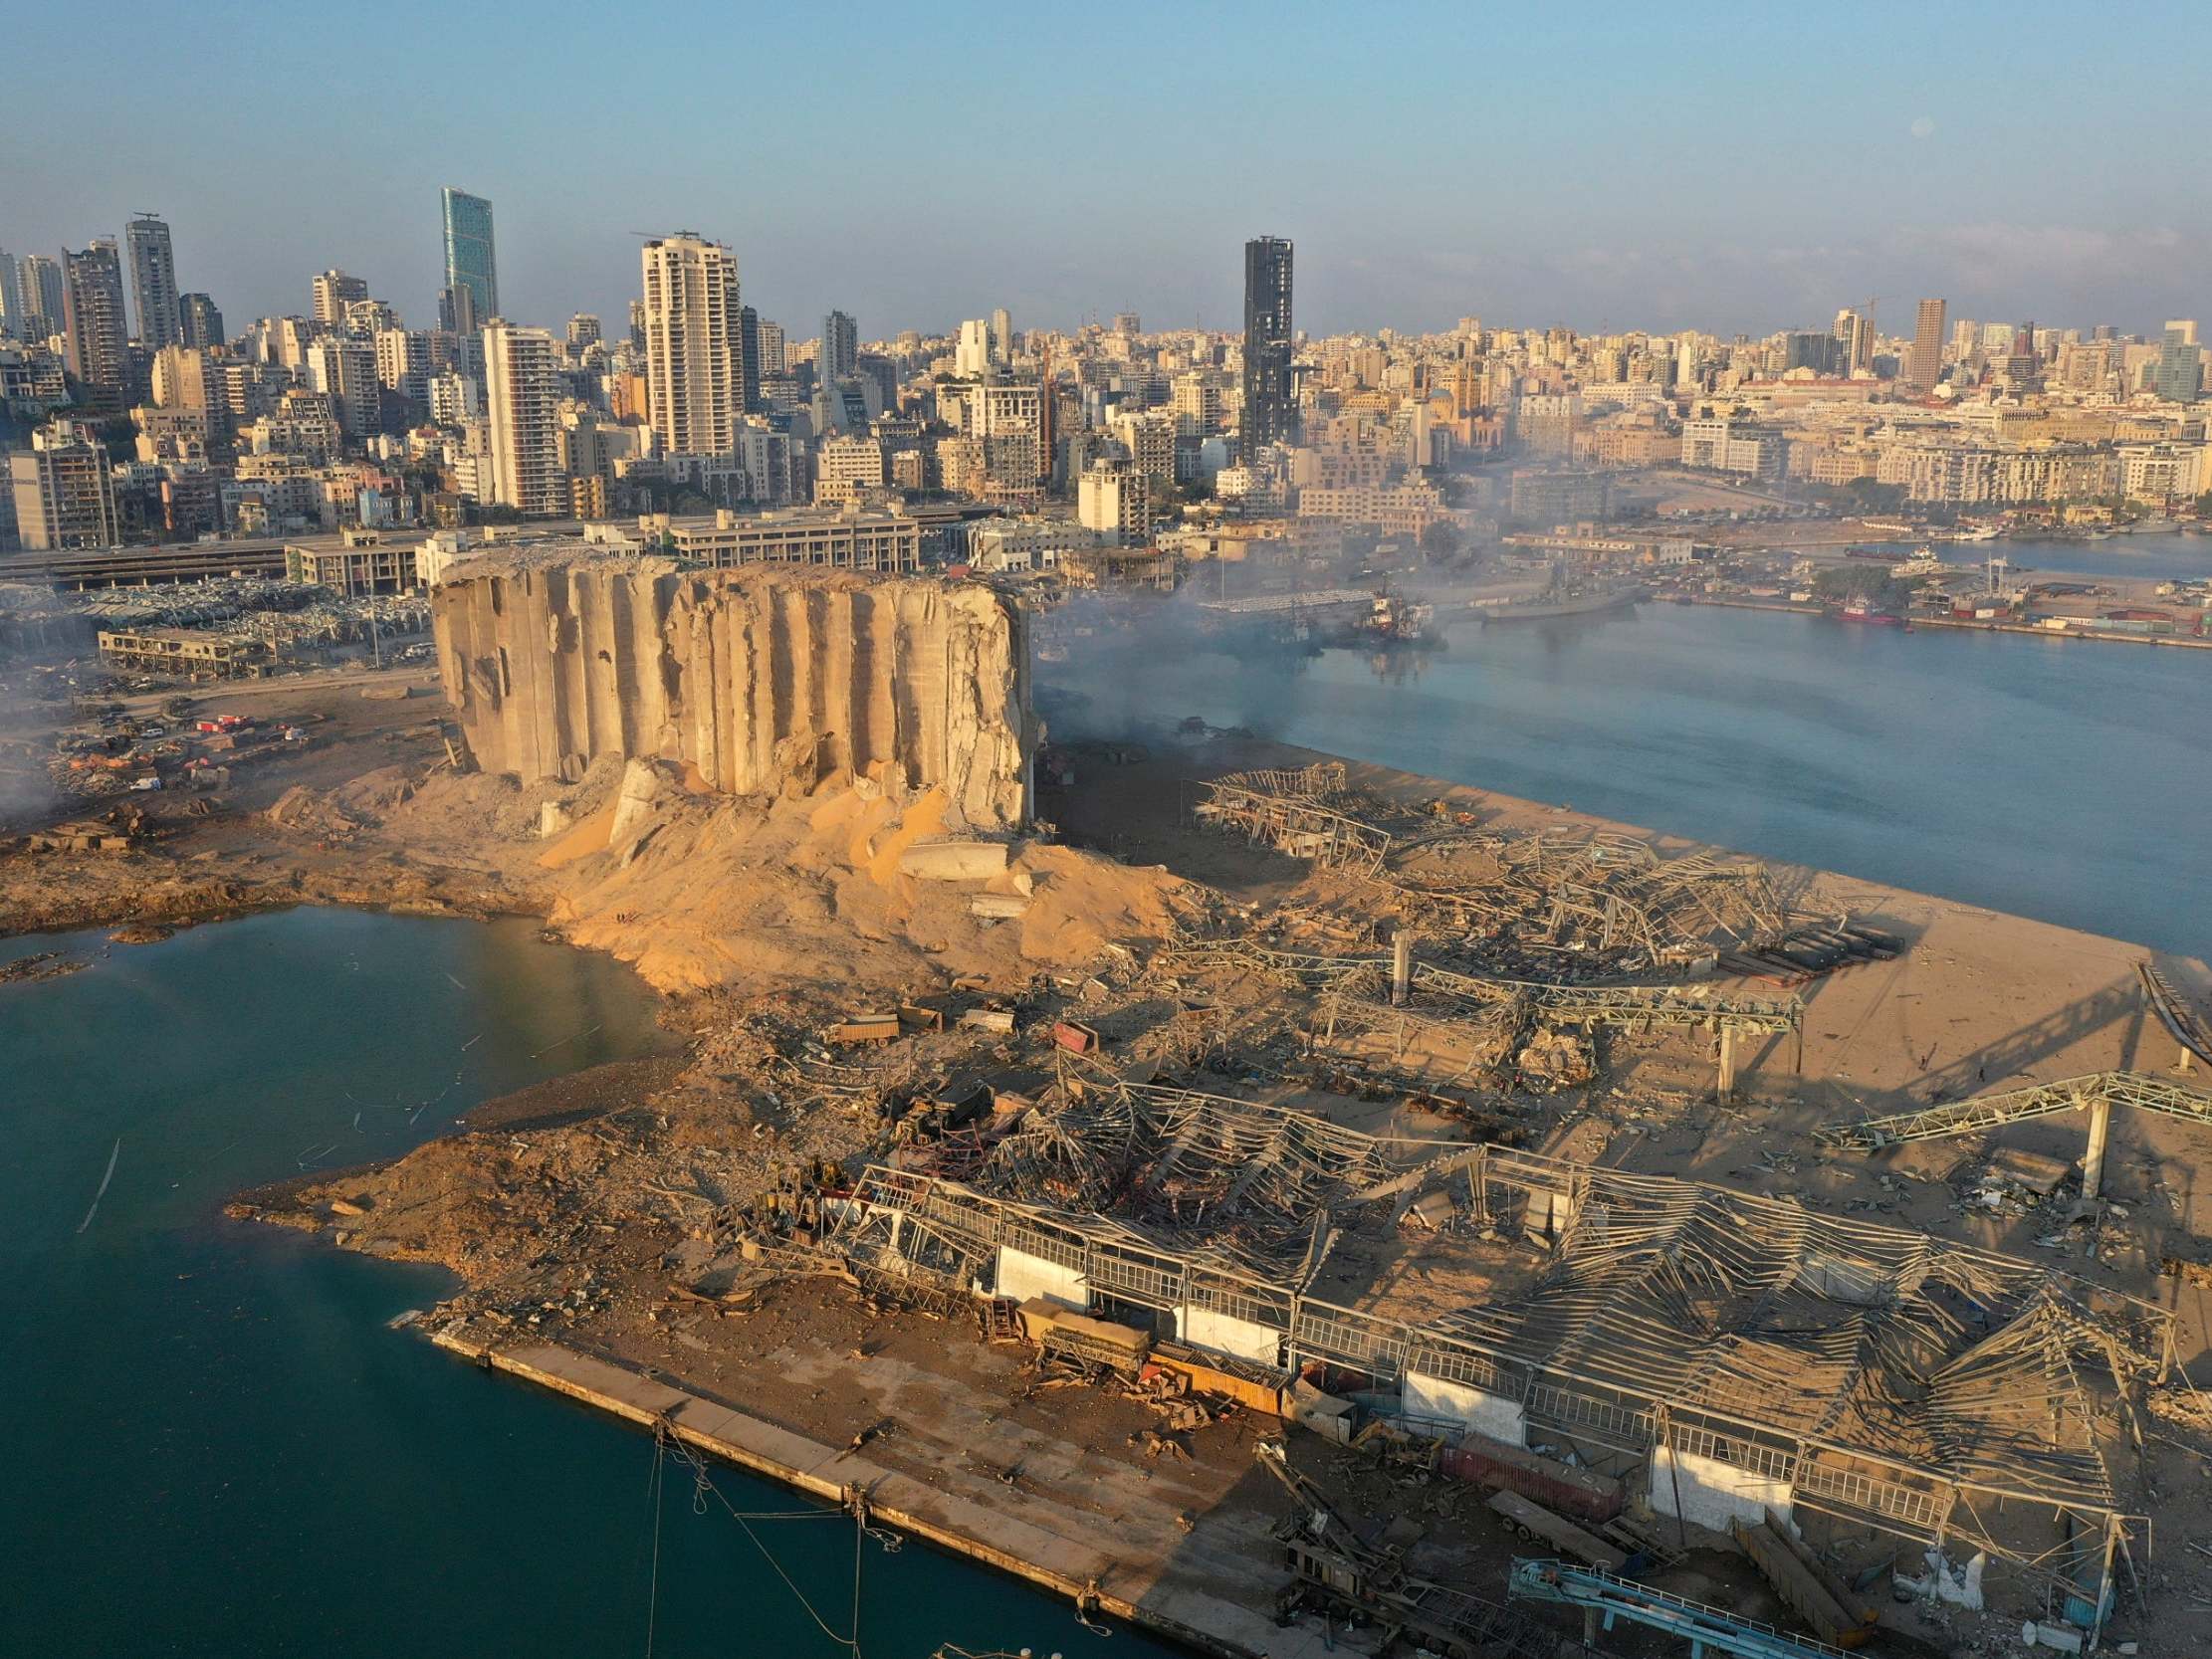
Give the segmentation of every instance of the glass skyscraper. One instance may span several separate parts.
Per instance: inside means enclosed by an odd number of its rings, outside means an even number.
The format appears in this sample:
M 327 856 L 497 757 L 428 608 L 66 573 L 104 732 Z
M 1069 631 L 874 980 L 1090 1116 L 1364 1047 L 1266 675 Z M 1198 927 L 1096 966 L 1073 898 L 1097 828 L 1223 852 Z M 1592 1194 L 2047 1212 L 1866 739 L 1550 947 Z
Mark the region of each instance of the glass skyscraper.
M 446 286 L 449 291 L 467 290 L 472 303 L 474 324 L 479 326 L 499 313 L 492 202 L 450 187 L 442 188 Z
M 1290 441 L 1295 436 L 1296 416 L 1292 372 L 1292 243 L 1284 239 L 1264 235 L 1245 244 L 1242 448 L 1247 463 L 1266 444 Z

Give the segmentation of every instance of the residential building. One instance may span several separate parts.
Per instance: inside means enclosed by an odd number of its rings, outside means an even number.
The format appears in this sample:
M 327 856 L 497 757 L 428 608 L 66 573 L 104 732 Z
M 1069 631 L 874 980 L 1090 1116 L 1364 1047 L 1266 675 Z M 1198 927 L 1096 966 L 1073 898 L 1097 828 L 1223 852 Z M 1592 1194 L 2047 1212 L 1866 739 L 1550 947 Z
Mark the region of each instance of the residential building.
M 45 339 L 64 332 L 66 324 L 66 284 L 63 264 L 49 256 L 34 254 L 23 257 L 20 267 L 21 283 L 27 325 L 24 338 Z
M 1509 513 L 1513 518 L 1529 524 L 1548 525 L 1605 519 L 1611 513 L 1611 482 L 1603 473 L 1526 469 L 1514 471 L 1510 482 Z
M 1362 486 L 1338 488 L 1306 488 L 1299 491 L 1297 513 L 1301 518 L 1323 519 L 1372 527 L 1388 533 L 1418 537 L 1447 515 L 1440 493 L 1429 485 L 1405 484 L 1388 487 Z
M 120 261 L 115 242 L 105 238 L 96 240 L 82 253 L 65 252 L 63 259 L 65 282 L 63 301 L 68 366 L 71 374 L 93 394 L 95 401 L 118 408 L 128 376 L 128 341 Z
M 2156 363 L 2152 371 L 2151 386 L 2156 395 L 2168 402 L 2194 404 L 2202 394 L 2203 380 L 2202 350 L 2196 339 L 2196 323 L 2192 320 L 2170 320 L 2165 323 Z
M 763 318 L 758 321 L 757 332 L 760 349 L 760 363 L 759 374 L 764 377 L 774 375 L 779 376 L 788 372 L 785 332 L 781 324 Z
M 1177 422 L 1170 416 L 1137 413 L 1116 413 L 1108 423 L 1111 434 L 1127 447 L 1138 470 L 1154 481 L 1153 490 L 1156 499 L 1163 499 L 1175 482 Z
M 227 413 L 221 375 L 208 351 L 173 343 L 154 354 L 150 386 L 155 407 L 169 409 L 195 409 L 214 416 Z
M 492 202 L 447 185 L 441 192 L 446 291 L 449 309 L 456 311 L 456 317 L 444 325 L 463 333 L 500 315 Z M 457 314 L 465 309 L 465 318 Z
M 218 347 L 227 343 L 222 314 L 206 293 L 192 292 L 179 296 L 179 343 L 195 348 Z
M 155 351 L 178 340 L 180 333 L 179 296 L 176 281 L 169 225 L 152 215 L 138 215 L 126 223 L 125 236 L 137 321 L 137 338 L 148 351 Z
M 431 364 L 430 338 L 426 332 L 395 327 L 378 330 L 374 337 L 377 382 L 386 390 L 394 393 L 416 405 L 427 404 Z
M 824 318 L 817 369 L 818 383 L 829 386 L 856 373 L 858 358 L 857 326 L 854 318 L 840 311 L 831 311 Z
M 1078 523 L 1108 544 L 1135 545 L 1148 542 L 1151 534 L 1151 479 L 1129 459 L 1100 458 L 1083 472 L 1078 482 Z
M 20 271 L 16 259 L 0 248 L 0 337 L 29 339 Z
M 1709 417 L 1684 421 L 1680 444 L 1680 465 L 1779 480 L 1787 475 L 1787 443 L 1776 430 L 1740 422 L 1729 417 Z
M 33 432 L 30 450 L 13 452 L 7 459 L 17 526 L 22 545 L 29 550 L 108 547 L 119 541 L 115 500 L 108 457 L 87 426 L 73 422 L 57 422 Z
M 312 282 L 312 316 L 317 323 L 334 329 L 344 322 L 346 307 L 351 303 L 368 299 L 368 289 L 365 280 L 332 268 L 317 275 Z
M 742 406 L 747 413 L 758 412 L 762 406 L 760 386 L 761 370 L 761 325 L 757 311 L 751 306 L 740 306 L 739 322 Z
M 886 482 L 886 465 L 883 444 L 872 438 L 840 435 L 822 444 L 816 459 L 814 498 L 817 504 L 854 504 L 884 490 Z
M 486 364 L 485 401 L 489 418 L 492 502 L 514 508 L 526 516 L 549 517 L 566 515 L 571 495 L 559 464 L 556 349 L 552 334 L 545 329 L 520 327 L 495 317 L 483 330 Z
M 1913 341 L 1906 354 L 1903 378 L 1909 387 L 1923 393 L 1933 389 L 1940 376 L 1944 339 L 1946 303 L 1940 299 L 1921 299 L 1917 307 Z
M 482 413 L 479 383 L 474 377 L 449 370 L 429 378 L 427 391 L 431 421 L 438 426 L 458 426 Z
M 726 246 L 688 233 L 647 241 L 641 255 L 649 418 L 659 448 L 664 455 L 730 456 L 744 407 L 743 334 L 737 261 Z
M 983 377 L 992 366 L 993 358 L 990 325 L 986 319 L 967 319 L 961 324 L 956 346 L 955 373 L 965 377 Z
M 1265 235 L 1245 244 L 1242 442 L 1246 461 L 1262 446 L 1292 440 L 1297 415 L 1292 386 L 1292 244 L 1287 240 Z
M 378 353 L 373 341 L 348 335 L 327 335 L 309 343 L 307 365 L 311 387 L 328 397 L 343 434 L 359 439 L 377 430 L 379 407 Z

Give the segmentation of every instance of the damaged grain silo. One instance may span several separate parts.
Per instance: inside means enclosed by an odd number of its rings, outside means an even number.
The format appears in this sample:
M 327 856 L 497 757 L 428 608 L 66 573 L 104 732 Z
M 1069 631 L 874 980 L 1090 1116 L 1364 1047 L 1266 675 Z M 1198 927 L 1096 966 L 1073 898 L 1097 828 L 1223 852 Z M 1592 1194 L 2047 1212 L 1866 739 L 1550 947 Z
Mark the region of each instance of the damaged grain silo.
M 521 552 L 458 565 L 434 594 L 435 631 L 445 691 L 477 765 L 531 782 L 574 778 L 601 756 L 650 756 L 691 763 L 711 788 L 738 795 L 809 790 L 839 775 L 863 776 L 902 794 L 942 789 L 951 819 L 976 828 L 1014 827 L 1027 819 L 1035 729 L 1030 705 L 1026 617 L 1010 600 L 984 586 L 826 570 L 754 566 L 701 572 L 662 558 L 536 558 Z

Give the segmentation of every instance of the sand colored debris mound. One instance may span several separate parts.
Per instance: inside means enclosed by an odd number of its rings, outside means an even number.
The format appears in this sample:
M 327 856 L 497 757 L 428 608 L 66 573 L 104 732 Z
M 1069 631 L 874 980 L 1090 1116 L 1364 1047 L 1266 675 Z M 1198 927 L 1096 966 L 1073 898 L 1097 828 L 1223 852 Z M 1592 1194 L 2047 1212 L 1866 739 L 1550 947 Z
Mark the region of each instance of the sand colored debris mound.
M 478 765 L 532 783 L 576 779 L 598 758 L 652 757 L 678 762 L 718 793 L 761 796 L 807 794 L 835 779 L 862 779 L 900 798 L 936 791 L 950 826 L 1008 829 L 1027 817 L 1028 757 L 1036 734 L 1030 710 L 1025 620 L 1016 607 L 989 589 L 932 580 L 771 566 L 690 572 L 665 559 L 605 558 L 556 564 L 511 555 L 461 565 L 433 599 L 444 687 Z

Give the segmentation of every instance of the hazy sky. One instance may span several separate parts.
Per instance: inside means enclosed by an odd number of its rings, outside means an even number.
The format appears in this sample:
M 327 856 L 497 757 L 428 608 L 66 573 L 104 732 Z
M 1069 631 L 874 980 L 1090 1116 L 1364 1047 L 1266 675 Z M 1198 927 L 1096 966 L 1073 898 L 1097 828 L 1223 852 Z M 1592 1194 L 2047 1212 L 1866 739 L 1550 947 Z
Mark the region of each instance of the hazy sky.
M 384 4 L 362 9 L 118 3 L 13 8 L 8 112 L 0 130 L 0 245 L 13 255 L 78 246 L 149 208 L 172 223 L 181 287 L 210 291 L 233 329 L 262 314 L 307 311 L 311 275 L 334 263 L 425 325 L 440 282 L 439 185 L 451 183 L 494 199 L 503 308 L 514 318 L 552 324 L 582 309 L 619 320 L 638 286 L 638 236 L 692 228 L 736 248 L 746 300 L 804 338 L 831 305 L 853 311 L 866 338 L 1010 308 L 1017 327 L 1138 310 L 1148 325 L 1239 323 L 1242 239 L 1265 231 L 1296 240 L 1299 326 L 1432 328 L 1472 312 L 1498 324 L 1769 331 L 1880 296 L 1882 325 L 1902 327 L 1918 295 L 1945 295 L 1955 315 L 2148 330 L 2169 314 L 2212 317 L 2212 174 L 2202 162 L 2212 4 L 1892 4 L 1415 5 L 733 5 Z M 88 29 L 122 53 L 85 79 Z

